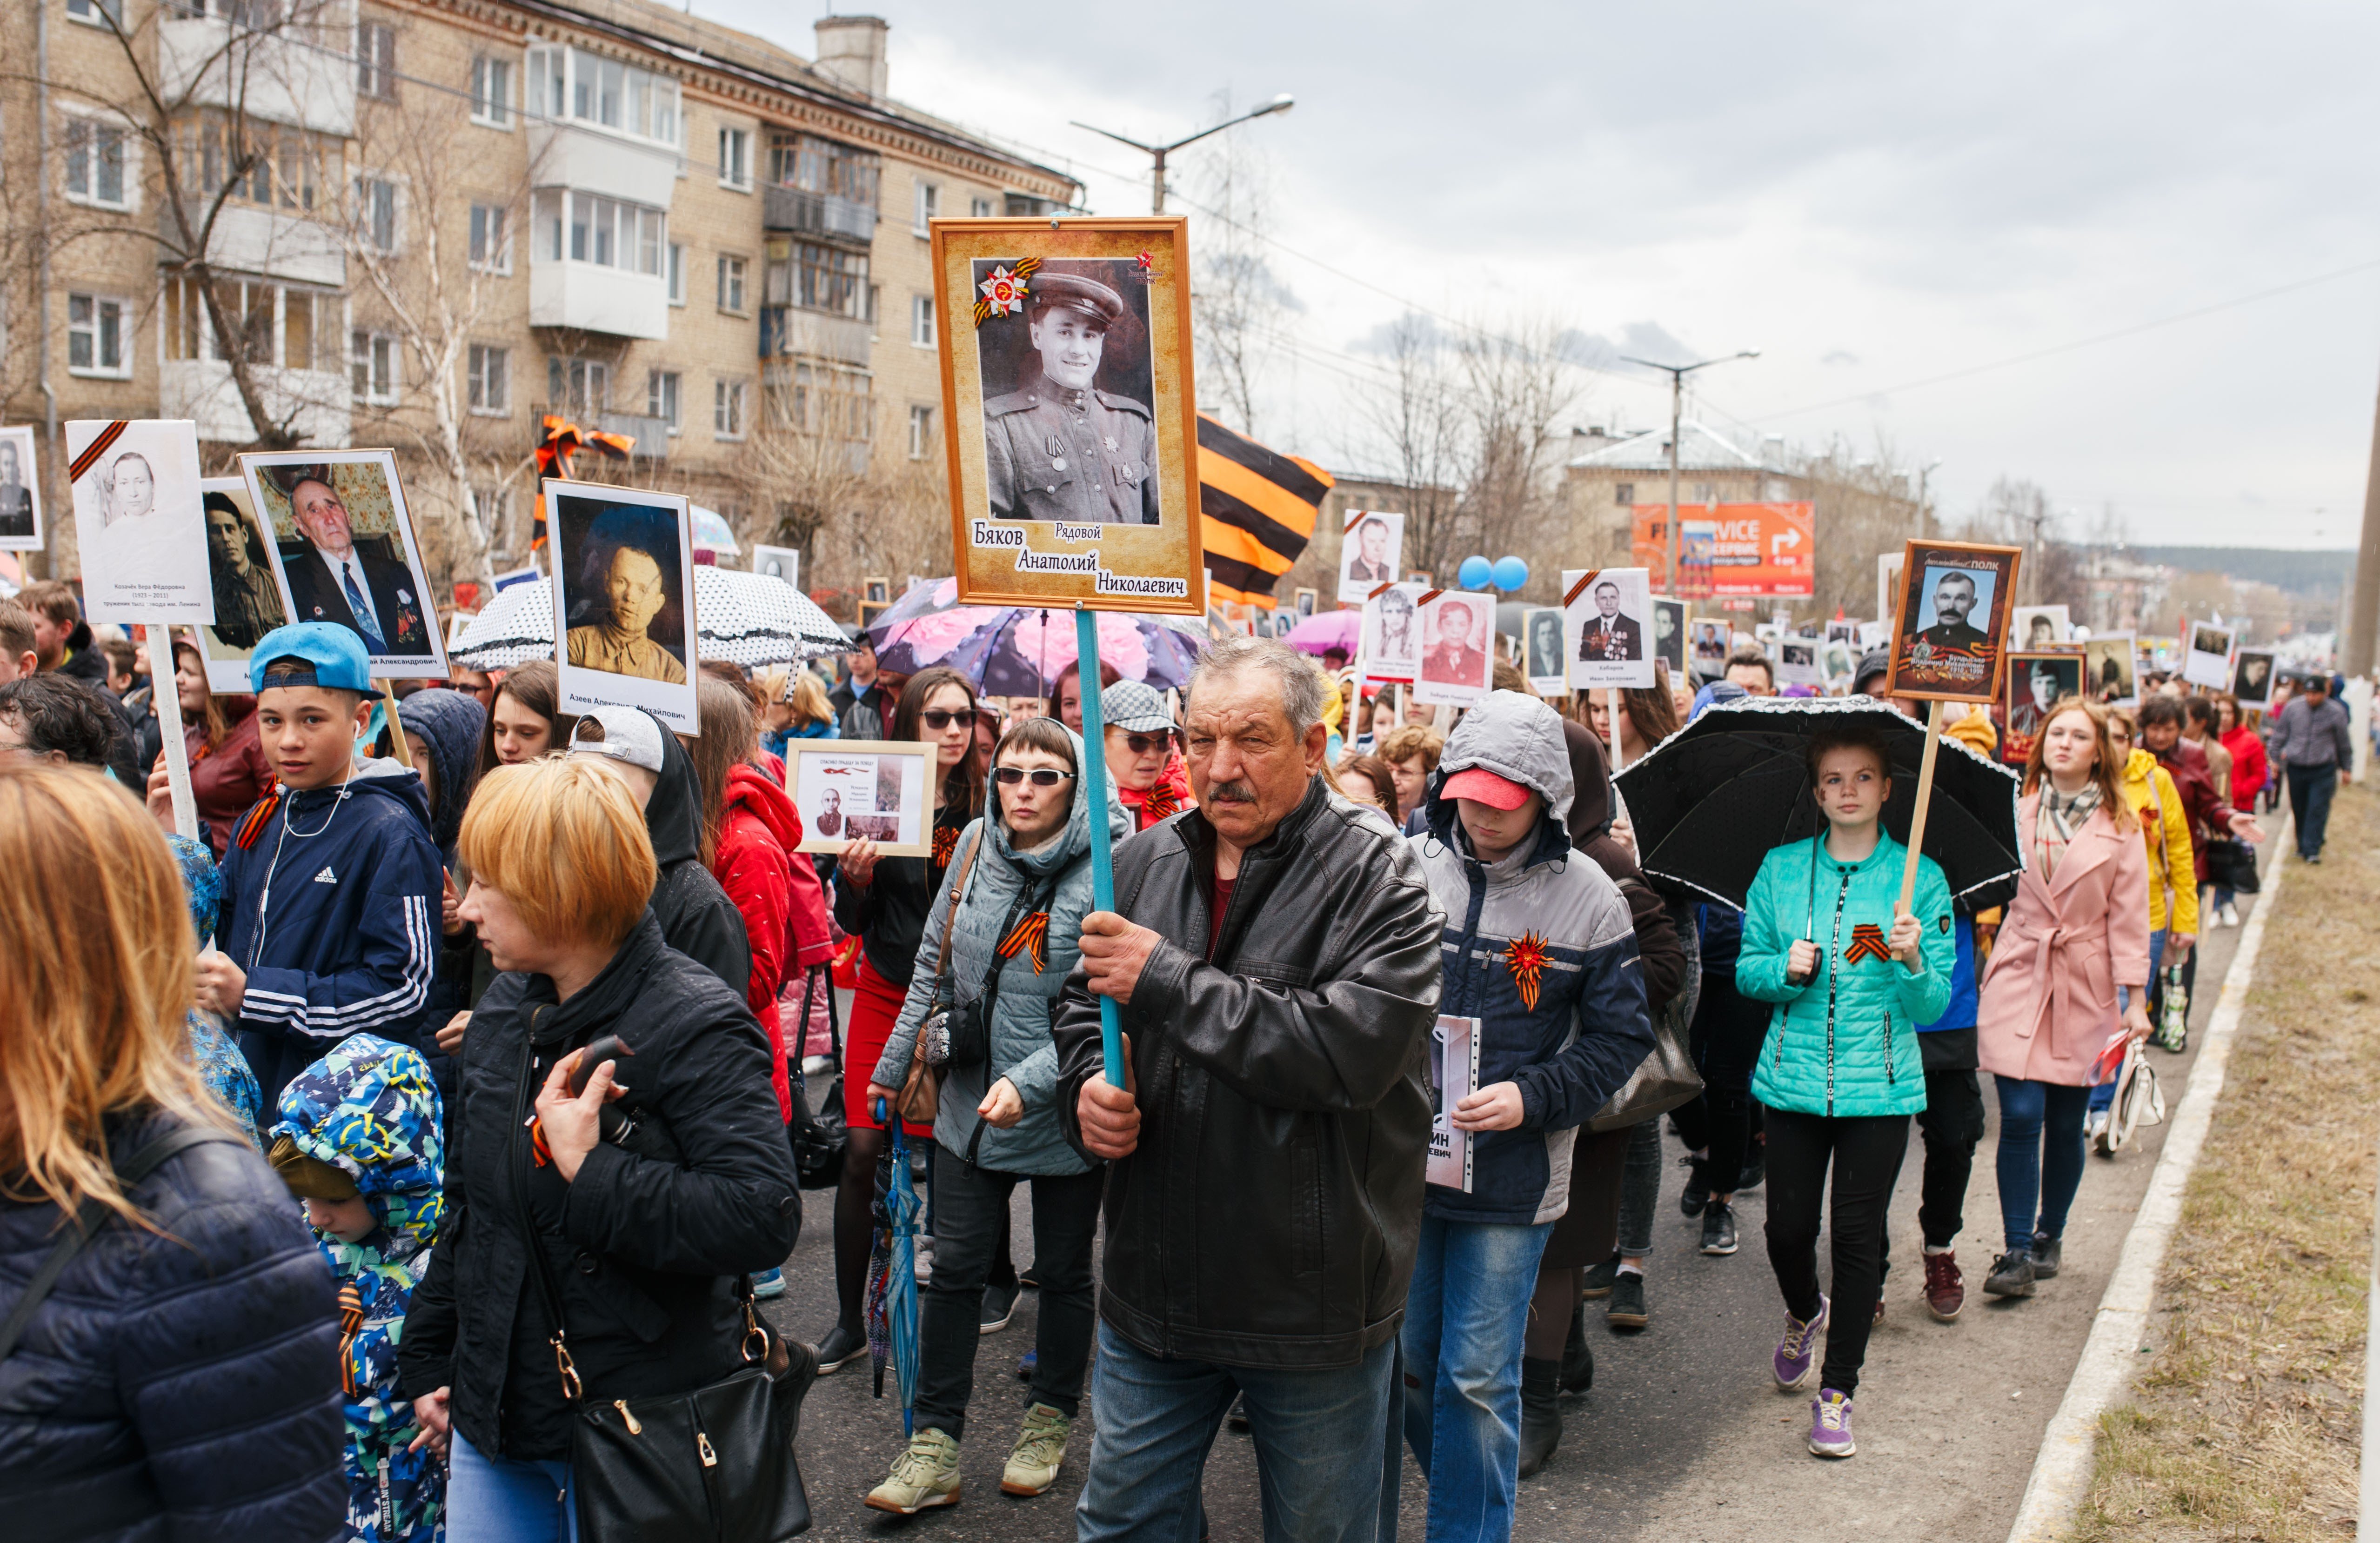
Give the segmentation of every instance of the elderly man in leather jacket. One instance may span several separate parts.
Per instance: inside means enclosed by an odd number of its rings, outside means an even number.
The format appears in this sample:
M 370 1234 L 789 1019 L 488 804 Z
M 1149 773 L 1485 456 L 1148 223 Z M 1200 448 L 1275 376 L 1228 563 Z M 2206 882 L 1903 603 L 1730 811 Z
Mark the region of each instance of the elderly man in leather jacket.
M 1441 917 L 1408 846 L 1324 782 L 1323 683 L 1309 661 L 1271 640 L 1232 638 L 1208 650 L 1191 683 L 1186 708 L 1187 768 L 1198 806 L 1128 839 L 1115 854 L 1116 911 L 1085 918 L 1081 955 L 1055 1014 L 1061 1119 L 1082 1151 L 1112 1162 L 1106 1191 L 1095 1442 L 1077 1520 L 1082 1540 L 1138 1537 L 1195 1509 L 1206 1452 L 1235 1394 L 1243 1393 L 1264 1472 L 1268 1537 L 1372 1538 L 1390 1438 L 1392 1363 L 1418 1239 L 1431 1112 L 1424 1047 L 1438 1009 Z M 1128 1088 L 1102 1080 L 1098 996 L 1117 1001 L 1127 1035 Z

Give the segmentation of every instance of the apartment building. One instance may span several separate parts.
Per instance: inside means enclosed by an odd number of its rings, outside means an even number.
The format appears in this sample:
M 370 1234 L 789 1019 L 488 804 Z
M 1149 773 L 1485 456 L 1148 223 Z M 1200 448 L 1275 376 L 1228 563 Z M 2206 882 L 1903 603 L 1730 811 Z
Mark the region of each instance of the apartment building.
M 926 226 L 936 215 L 1037 214 L 1079 203 L 1077 183 L 890 96 L 886 23 L 860 16 L 818 21 L 815 58 L 643 0 L 43 0 L 0 27 L 39 66 L 32 84 L 0 88 L 0 113 L 42 133 L 7 135 L 0 236 L 11 337 L 0 371 L 10 421 L 157 416 L 196 419 L 210 471 L 246 447 L 388 445 L 398 449 L 431 567 L 461 579 L 522 561 L 528 542 L 532 452 L 548 412 L 633 442 L 626 462 L 580 456 L 580 476 L 684 492 L 729 516 L 742 538 L 812 548 L 812 585 L 936 528 L 941 475 L 938 334 Z M 72 576 L 71 524 L 54 521 L 53 570 Z M 44 471 L 53 509 L 64 489 L 55 438 Z

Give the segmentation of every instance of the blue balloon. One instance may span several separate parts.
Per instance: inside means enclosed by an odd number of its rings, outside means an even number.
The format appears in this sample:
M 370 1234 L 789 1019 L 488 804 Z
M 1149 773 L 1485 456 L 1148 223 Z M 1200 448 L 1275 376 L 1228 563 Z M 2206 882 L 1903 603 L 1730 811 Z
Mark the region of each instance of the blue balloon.
M 1506 591 L 1514 591 L 1525 587 L 1529 580 L 1530 571 L 1526 561 L 1515 555 L 1508 555 L 1496 561 L 1492 568 L 1493 581 L 1497 589 Z
M 1492 570 L 1489 560 L 1483 556 L 1475 555 L 1463 559 L 1458 569 L 1458 579 L 1462 588 L 1468 589 L 1481 589 L 1489 587 Z

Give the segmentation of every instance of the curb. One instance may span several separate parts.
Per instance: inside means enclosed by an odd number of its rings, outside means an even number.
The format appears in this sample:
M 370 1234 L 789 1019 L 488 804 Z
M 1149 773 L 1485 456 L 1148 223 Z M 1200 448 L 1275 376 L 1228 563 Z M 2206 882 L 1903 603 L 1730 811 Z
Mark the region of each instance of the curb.
M 2070 1533 L 2072 1516 L 2092 1479 L 2098 1420 L 2126 1391 L 2155 1304 L 2157 1282 L 2170 1239 L 2179 1225 L 2186 1186 L 2202 1152 L 2215 1107 L 2224 1088 L 2228 1064 L 2267 923 L 2283 883 L 2285 863 L 2277 857 L 2233 957 L 2182 1100 L 2064 1396 L 2047 1428 L 2009 1537 L 2009 1543 L 2048 1543 Z M 2287 843 L 2293 821 L 2286 822 L 2275 841 Z

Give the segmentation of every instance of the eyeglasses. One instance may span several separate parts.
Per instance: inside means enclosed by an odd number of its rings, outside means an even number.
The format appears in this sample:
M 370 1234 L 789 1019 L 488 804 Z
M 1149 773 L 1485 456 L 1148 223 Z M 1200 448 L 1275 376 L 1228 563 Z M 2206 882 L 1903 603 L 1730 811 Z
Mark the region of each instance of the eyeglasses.
M 954 723 L 964 727 L 971 727 L 978 719 L 978 712 L 973 709 L 953 711 L 935 710 L 920 711 L 920 720 L 928 729 L 939 732 L 945 730 Z
M 1010 766 L 1002 766 L 994 769 L 994 776 L 1002 784 L 1015 785 L 1029 779 L 1037 787 L 1052 787 L 1066 780 L 1074 780 L 1075 773 L 1049 768 L 1026 769 Z
M 1152 753 L 1170 750 L 1173 736 L 1171 731 L 1153 734 L 1128 733 L 1124 736 L 1124 743 L 1134 756 L 1145 756 Z

